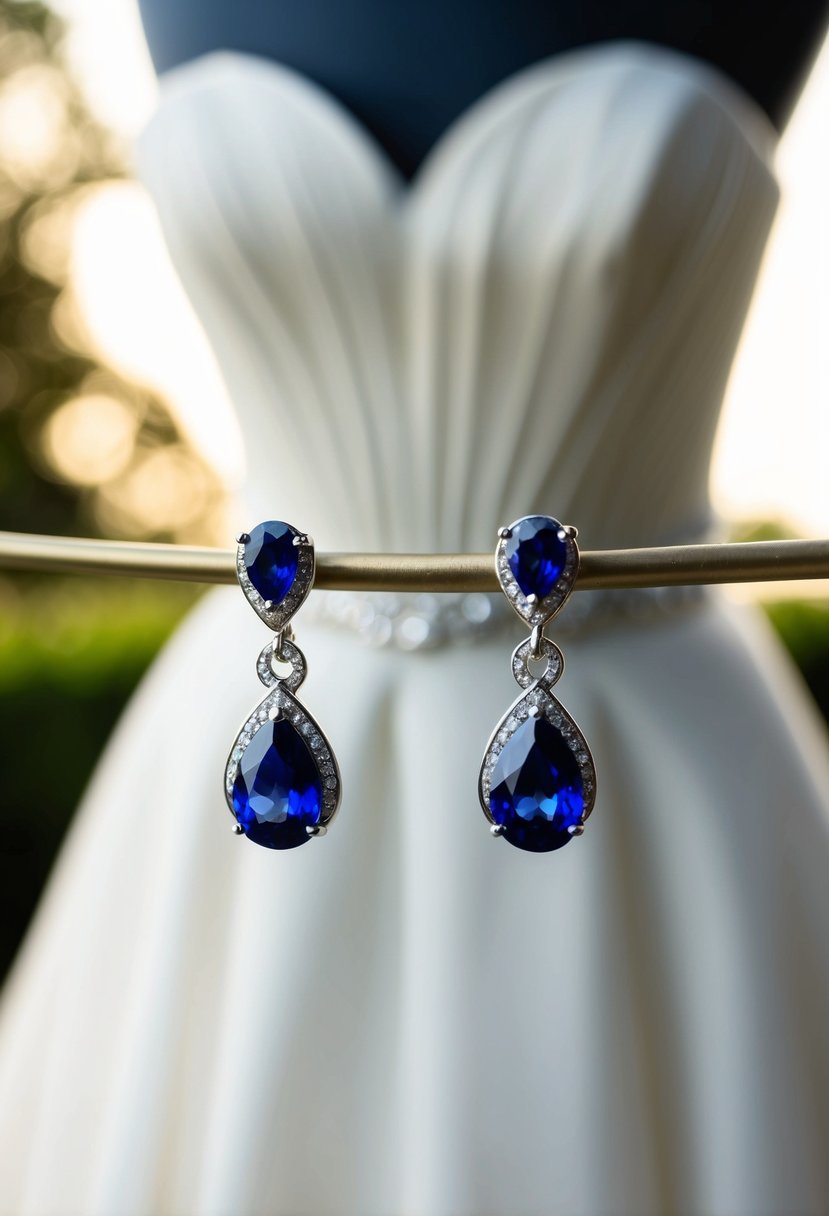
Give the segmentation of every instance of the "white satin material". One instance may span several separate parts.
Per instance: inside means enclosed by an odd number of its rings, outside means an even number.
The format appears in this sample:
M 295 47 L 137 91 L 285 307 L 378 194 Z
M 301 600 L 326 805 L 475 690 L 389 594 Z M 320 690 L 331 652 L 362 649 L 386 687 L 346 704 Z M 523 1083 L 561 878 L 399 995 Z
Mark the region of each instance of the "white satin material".
M 206 1216 L 765 1216 L 829 1211 L 829 776 L 824 735 L 794 673 L 759 620 L 712 597 L 702 609 L 599 629 L 567 643 L 561 696 L 592 744 L 599 773 L 598 805 L 583 837 L 555 855 L 527 855 L 491 839 L 476 800 L 477 765 L 490 730 L 513 696 L 507 634 L 433 653 L 376 652 L 321 624 L 297 626 L 311 669 L 301 694 L 330 737 L 343 769 L 344 805 L 328 837 L 283 855 L 232 838 L 222 792 L 222 765 L 238 724 L 259 694 L 253 670 L 263 628 L 236 590 L 209 595 L 165 650 L 119 724 L 75 824 L 5 994 L 0 1023 L 0 1212 L 24 1216 L 199 1214 Z M 748 100 L 700 64 L 658 49 L 618 43 L 546 61 L 499 87 L 452 128 L 408 190 L 355 121 L 318 88 L 275 64 L 233 54 L 211 57 L 173 73 L 139 149 L 140 170 L 156 200 L 172 253 L 221 363 L 247 444 L 246 522 L 283 517 L 312 532 L 319 548 L 489 549 L 497 524 L 537 509 L 578 524 L 586 548 L 697 538 L 711 526 L 707 466 L 722 393 L 776 201 L 769 129 Z

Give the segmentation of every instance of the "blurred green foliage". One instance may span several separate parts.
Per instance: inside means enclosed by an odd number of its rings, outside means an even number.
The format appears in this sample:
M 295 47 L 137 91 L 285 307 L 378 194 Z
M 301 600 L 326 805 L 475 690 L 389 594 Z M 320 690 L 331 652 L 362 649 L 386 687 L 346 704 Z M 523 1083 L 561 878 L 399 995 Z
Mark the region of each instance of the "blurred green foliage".
M 2 784 L 2 848 L 0 852 L 0 977 L 13 956 L 75 808 L 111 730 L 140 677 L 196 595 L 192 587 L 112 582 L 96 579 L 52 579 L 0 580 L 0 737 L 3 759 Z
M 118 688 L 130 691 L 176 622 L 193 603 L 197 593 L 186 584 L 75 578 L 62 578 L 55 582 L 43 575 L 36 587 L 34 578 L 28 586 L 18 589 L 10 579 L 0 584 L 0 700 L 14 700 L 33 687 L 60 698 L 82 694 L 94 697 Z
M 769 618 L 800 669 L 825 719 L 829 722 L 829 601 L 817 600 L 773 601 L 765 605 Z

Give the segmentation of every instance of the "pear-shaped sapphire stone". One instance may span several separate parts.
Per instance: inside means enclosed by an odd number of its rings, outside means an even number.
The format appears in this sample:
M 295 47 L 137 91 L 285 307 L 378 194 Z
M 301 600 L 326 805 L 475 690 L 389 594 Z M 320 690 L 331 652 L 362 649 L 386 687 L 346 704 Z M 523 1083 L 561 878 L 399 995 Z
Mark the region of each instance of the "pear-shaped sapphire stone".
M 503 748 L 494 766 L 490 786 L 489 807 L 493 822 L 504 826 L 504 836 L 511 844 L 529 851 L 545 852 L 559 848 L 573 839 L 568 829 L 581 823 L 584 810 L 583 779 L 575 757 L 558 729 L 544 717 L 529 717 L 519 726 Z
M 566 541 L 558 536 L 562 524 L 550 517 L 542 516 L 527 516 L 514 525 L 505 545 L 505 553 L 511 571 L 524 596 L 535 594 L 541 601 L 552 591 L 565 566 L 567 551 Z
M 306 843 L 310 838 L 306 829 L 319 823 L 322 804 L 322 783 L 319 769 L 307 744 L 293 724 L 286 720 L 280 719 L 260 728 L 247 746 L 241 758 L 233 790 L 233 810 L 247 837 L 262 846 L 277 849 L 288 849 Z
M 244 546 L 244 555 L 246 571 L 253 586 L 265 600 L 271 600 L 276 607 L 284 600 L 295 580 L 298 562 L 298 549 L 293 540 L 300 534 L 286 522 L 271 521 L 258 524 L 252 531 Z

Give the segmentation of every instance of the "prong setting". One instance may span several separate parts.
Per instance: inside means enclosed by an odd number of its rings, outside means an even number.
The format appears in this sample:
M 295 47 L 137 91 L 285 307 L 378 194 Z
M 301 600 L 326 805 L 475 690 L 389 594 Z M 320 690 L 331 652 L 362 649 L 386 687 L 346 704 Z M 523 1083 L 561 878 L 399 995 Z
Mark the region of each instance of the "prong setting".
M 237 578 L 248 601 L 259 616 L 271 629 L 278 632 L 286 627 L 309 593 L 314 581 L 314 545 L 308 534 L 282 521 L 267 521 L 241 535 L 248 543 L 238 545 L 236 559 Z
M 499 529 L 495 555 L 496 572 L 502 588 L 514 610 L 529 626 L 544 625 L 555 616 L 567 599 L 576 581 L 579 563 L 578 547 L 573 534 L 575 530 L 549 516 L 527 516 Z M 545 535 L 539 553 L 534 536 Z

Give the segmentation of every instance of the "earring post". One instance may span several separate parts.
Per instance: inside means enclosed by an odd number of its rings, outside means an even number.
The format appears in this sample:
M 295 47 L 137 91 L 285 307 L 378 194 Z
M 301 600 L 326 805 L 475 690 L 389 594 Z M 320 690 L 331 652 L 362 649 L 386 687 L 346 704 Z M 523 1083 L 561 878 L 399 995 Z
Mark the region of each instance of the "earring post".
M 829 578 L 829 540 L 786 540 L 720 544 L 708 544 L 582 552 L 575 590 L 705 585 Z M 0 531 L 0 569 L 146 578 L 212 584 L 236 583 L 235 551 L 216 548 L 84 539 Z M 328 590 L 422 592 L 498 592 L 492 554 L 317 553 L 315 587 Z

